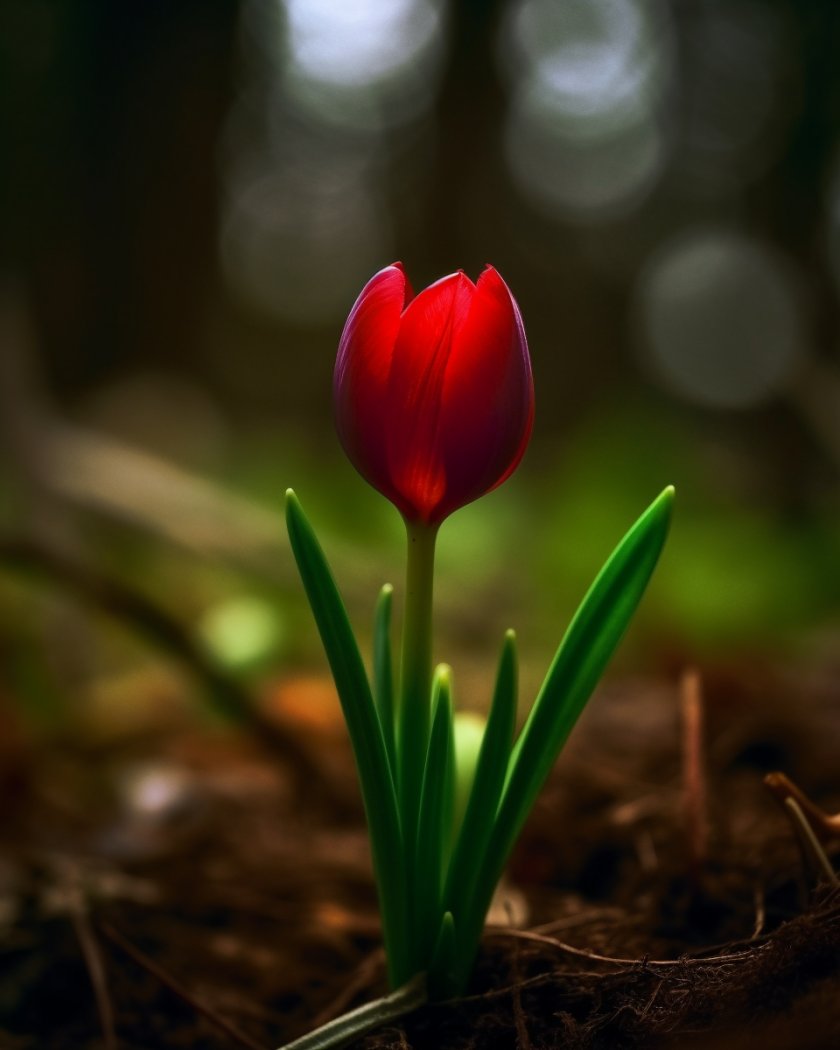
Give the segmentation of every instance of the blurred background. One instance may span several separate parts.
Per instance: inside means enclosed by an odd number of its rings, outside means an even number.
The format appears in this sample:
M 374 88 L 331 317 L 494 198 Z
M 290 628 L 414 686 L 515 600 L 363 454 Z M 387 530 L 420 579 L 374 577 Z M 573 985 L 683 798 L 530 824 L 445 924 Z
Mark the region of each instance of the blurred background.
M 437 655 L 453 663 L 461 703 L 480 706 L 502 630 L 519 629 L 527 700 L 581 595 L 622 532 L 667 483 L 678 486 L 677 514 L 665 559 L 616 665 L 622 671 L 672 672 L 683 664 L 768 659 L 836 667 L 840 650 L 840 361 L 837 316 L 840 246 L 840 7 L 775 0 L 190 0 L 179 2 L 0 0 L 0 692 L 26 726 L 130 734 L 190 711 L 206 691 L 228 710 L 250 689 L 282 705 L 287 681 L 316 688 L 326 668 L 283 535 L 282 493 L 294 485 L 319 533 L 364 639 L 380 582 L 402 583 L 402 533 L 398 516 L 344 461 L 331 422 L 331 376 L 338 336 L 356 294 L 375 269 L 402 259 L 416 289 L 460 267 L 475 278 L 487 261 L 502 272 L 522 307 L 533 358 L 538 414 L 532 446 L 513 480 L 445 524 L 439 550 Z

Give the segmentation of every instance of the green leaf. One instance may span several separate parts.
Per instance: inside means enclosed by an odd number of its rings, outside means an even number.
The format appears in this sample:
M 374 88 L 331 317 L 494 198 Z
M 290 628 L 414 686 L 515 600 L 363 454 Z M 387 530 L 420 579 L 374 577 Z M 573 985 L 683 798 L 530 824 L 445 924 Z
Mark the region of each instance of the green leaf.
M 415 871 L 413 881 L 415 903 L 415 942 L 417 946 L 418 968 L 424 968 L 432 950 L 439 917 L 445 854 L 448 845 L 453 783 L 452 759 L 453 755 L 453 716 L 451 690 L 451 669 L 444 664 L 436 669 L 433 686 L 433 720 L 423 778 L 417 836 Z
M 443 916 L 437 938 L 431 964 L 427 976 L 427 987 L 429 998 L 434 1001 L 439 1001 L 452 998 L 461 992 L 457 984 L 456 966 L 457 954 L 456 929 L 452 912 L 446 911 Z
M 617 646 L 645 590 L 665 542 L 670 521 L 674 492 L 671 486 L 660 495 L 629 530 L 598 575 L 571 622 L 512 753 L 499 809 L 484 856 L 477 861 L 478 881 L 463 915 L 458 915 L 459 935 L 458 983 L 462 987 L 466 982 L 492 895 L 514 843 L 553 764 L 613 652 Z
M 379 892 L 383 931 L 392 986 L 399 986 L 413 976 L 408 961 L 409 944 L 406 905 L 402 891 L 405 876 L 402 837 L 394 781 L 380 722 L 360 653 L 343 603 L 322 550 L 294 492 L 288 489 L 286 496 L 286 521 L 292 548 L 334 678 L 354 752 L 370 834 L 373 863 Z
M 390 633 L 393 589 L 392 585 L 385 583 L 380 592 L 375 609 L 373 651 L 373 676 L 374 694 L 385 744 L 395 782 L 397 781 L 393 664 Z
M 487 717 L 475 711 L 463 711 L 455 710 L 453 719 L 454 757 L 454 785 L 453 816 L 450 832 L 450 853 L 455 844 L 463 822 L 473 785 L 487 723 Z
M 409 981 L 386 996 L 365 1004 L 328 1022 L 317 1029 L 283 1046 L 278 1050 L 337 1050 L 359 1040 L 376 1029 L 391 1025 L 427 1002 L 428 992 L 425 974 L 417 974 Z
M 460 918 L 466 909 L 479 875 L 475 859 L 483 856 L 491 833 L 504 783 L 513 740 L 517 702 L 517 662 L 515 633 L 508 630 L 503 644 L 491 706 L 467 807 L 458 835 L 448 871 L 444 896 L 444 907 Z

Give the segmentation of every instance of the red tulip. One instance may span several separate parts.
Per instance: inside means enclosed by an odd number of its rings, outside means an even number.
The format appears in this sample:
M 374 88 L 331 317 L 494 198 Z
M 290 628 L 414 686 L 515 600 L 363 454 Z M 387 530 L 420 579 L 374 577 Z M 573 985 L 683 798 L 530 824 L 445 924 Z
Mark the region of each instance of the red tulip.
M 438 280 L 415 297 L 399 262 L 380 271 L 366 284 L 349 315 L 340 342 L 334 377 L 334 393 L 338 435 L 351 461 L 367 481 L 394 503 L 407 521 L 436 525 L 455 510 L 501 484 L 519 464 L 530 436 L 534 410 L 533 382 L 525 333 L 519 309 L 502 277 L 489 265 L 475 284 L 461 271 Z

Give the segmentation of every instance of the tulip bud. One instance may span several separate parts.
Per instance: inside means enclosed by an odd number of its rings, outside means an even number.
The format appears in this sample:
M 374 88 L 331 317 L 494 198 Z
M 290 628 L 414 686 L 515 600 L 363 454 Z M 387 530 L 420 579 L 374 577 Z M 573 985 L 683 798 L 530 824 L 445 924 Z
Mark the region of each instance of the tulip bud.
M 442 278 L 415 296 L 399 262 L 380 271 L 365 286 L 350 313 L 341 338 L 334 376 L 334 396 L 338 435 L 349 458 L 367 481 L 394 503 L 407 521 L 435 526 L 455 510 L 498 486 L 514 471 L 524 453 L 533 425 L 534 397 L 531 367 L 523 324 L 517 304 L 498 272 L 488 265 L 475 284 L 461 271 Z

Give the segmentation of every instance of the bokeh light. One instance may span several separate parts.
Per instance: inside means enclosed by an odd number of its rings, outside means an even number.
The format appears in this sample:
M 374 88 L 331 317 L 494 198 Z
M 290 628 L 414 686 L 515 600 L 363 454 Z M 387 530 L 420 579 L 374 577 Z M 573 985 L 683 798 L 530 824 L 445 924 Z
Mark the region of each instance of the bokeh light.
M 506 154 L 514 177 L 522 190 L 544 211 L 583 221 L 599 220 L 626 212 L 644 198 L 655 184 L 667 158 L 667 141 L 662 106 L 672 64 L 672 42 L 665 10 L 655 5 L 642 5 L 632 0 L 611 0 L 607 3 L 579 0 L 560 5 L 542 0 L 521 0 L 513 9 L 503 39 L 513 38 L 514 48 L 505 61 L 513 92 L 506 134 Z
M 311 324 L 341 314 L 366 279 L 392 254 L 388 217 L 375 190 L 374 176 L 367 151 L 332 149 L 327 163 L 317 148 L 307 157 L 308 141 L 304 138 L 294 156 L 272 162 L 271 154 L 256 158 L 254 166 L 231 173 L 228 189 L 229 197 L 221 234 L 221 260 L 231 288 L 246 307 L 299 324 Z
M 805 322 L 792 266 L 767 245 L 727 229 L 704 230 L 689 233 L 665 245 L 654 257 L 640 279 L 636 291 L 642 362 L 653 378 L 674 393 L 693 402 L 716 408 L 745 408 L 761 403 L 781 390 L 806 349 Z
M 373 0 L 285 0 L 288 30 L 285 82 L 295 103 L 312 118 L 338 121 L 345 129 L 350 125 L 373 130 L 400 123 L 420 113 L 430 101 L 436 85 L 435 70 L 440 54 L 441 13 L 435 0 L 388 0 L 387 4 Z
M 383 5 L 366 0 L 289 0 L 266 4 L 252 1 L 246 5 L 241 44 L 248 60 L 228 124 L 222 159 L 226 188 L 221 237 L 222 266 L 232 291 L 246 308 L 300 326 L 316 325 L 341 314 L 366 278 L 395 254 L 385 193 L 388 135 L 425 115 L 434 100 L 442 52 L 443 20 L 437 0 L 397 0 Z
M 367 278 L 383 265 L 401 258 L 418 286 L 460 267 L 475 276 L 487 260 L 504 272 L 522 307 L 539 389 L 533 448 L 516 479 L 448 524 L 441 544 L 439 600 L 447 635 L 477 652 L 506 625 L 496 591 L 522 600 L 512 624 L 549 645 L 586 575 L 653 490 L 672 480 L 681 492 L 678 525 L 691 539 L 680 620 L 688 642 L 714 620 L 716 636 L 745 637 L 767 608 L 825 610 L 831 541 L 801 541 L 800 561 L 814 555 L 809 584 L 795 601 L 771 556 L 792 510 L 803 526 L 837 536 L 835 471 L 840 458 L 837 298 L 840 288 L 840 162 L 836 122 L 836 26 L 828 7 L 775 0 L 504 0 L 447 5 L 443 0 L 208 0 L 196 5 L 54 5 L 14 0 L 2 42 L 10 88 L 0 100 L 9 160 L 0 177 L 4 262 L 14 278 L 9 308 L 0 292 L 0 451 L 10 467 L 0 479 L 3 513 L 25 535 L 62 523 L 95 565 L 109 548 L 96 529 L 131 530 L 124 575 L 145 544 L 154 548 L 136 578 L 183 616 L 217 660 L 247 678 L 262 627 L 237 600 L 253 595 L 281 610 L 275 655 L 318 652 L 292 586 L 279 520 L 282 489 L 296 483 L 326 531 L 354 616 L 367 623 L 367 584 L 401 573 L 399 525 L 343 460 L 330 423 L 329 380 L 344 317 Z M 750 535 L 778 601 L 721 602 L 716 571 Z M 522 527 L 546 533 L 523 551 L 524 575 L 506 557 Z M 754 540 L 764 516 L 766 543 Z M 758 491 L 762 505 L 740 506 Z M 558 587 L 539 597 L 548 576 Z

